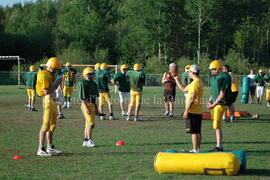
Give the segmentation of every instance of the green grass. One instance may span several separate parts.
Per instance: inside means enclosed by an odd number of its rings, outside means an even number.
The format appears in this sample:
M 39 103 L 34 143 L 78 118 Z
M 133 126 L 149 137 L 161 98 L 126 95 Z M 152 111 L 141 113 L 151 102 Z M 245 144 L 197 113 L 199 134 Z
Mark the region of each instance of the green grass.
M 270 178 L 270 133 L 269 129 L 270 117 L 270 112 L 266 105 L 258 105 L 254 104 L 250 105 L 241 105 L 238 100 L 236 104 L 237 109 L 260 114 L 260 119 L 255 120 L 250 117 L 239 119 L 235 124 L 223 124 L 224 132 L 225 150 L 245 150 L 247 153 L 247 172 L 234 177 L 198 175 L 168 174 L 157 175 L 153 165 L 155 153 L 170 149 L 191 149 L 191 144 L 190 135 L 184 132 L 185 124 L 183 120 L 180 116 L 183 110 L 183 105 L 178 101 L 175 108 L 176 118 L 163 118 L 164 109 L 161 98 L 163 89 L 160 87 L 146 87 L 144 90 L 144 103 L 142 109 L 142 122 L 128 122 L 120 116 L 119 106 L 114 104 L 115 114 L 120 119 L 116 121 L 104 121 L 96 120 L 96 127 L 93 134 L 94 136 L 93 140 L 98 146 L 94 148 L 83 148 L 82 146 L 84 123 L 80 109 L 78 104 L 73 105 L 72 109 L 64 110 L 64 114 L 68 118 L 58 121 L 54 137 L 55 145 L 65 153 L 61 156 L 47 158 L 43 158 L 36 156 L 38 144 L 38 134 L 42 120 L 42 114 L 41 99 L 38 97 L 36 105 L 38 112 L 28 112 L 23 105 L 26 103 L 26 92 L 23 87 L 13 86 L 0 86 L 0 145 L 1 149 L 0 154 L 0 179 L 97 179 L 192 179 L 263 179 Z M 207 151 L 215 146 L 215 137 L 211 120 L 203 120 L 202 133 L 203 137 L 201 151 Z M 119 139 L 125 141 L 126 145 L 121 147 L 114 146 Z M 20 160 L 12 160 L 13 155 L 22 155 L 24 158 Z M 114 98 L 117 99 L 117 94 L 112 93 Z M 177 96 L 182 96 L 182 93 L 178 91 Z M 206 95 L 210 92 L 206 89 Z M 74 96 L 78 96 L 75 91 Z

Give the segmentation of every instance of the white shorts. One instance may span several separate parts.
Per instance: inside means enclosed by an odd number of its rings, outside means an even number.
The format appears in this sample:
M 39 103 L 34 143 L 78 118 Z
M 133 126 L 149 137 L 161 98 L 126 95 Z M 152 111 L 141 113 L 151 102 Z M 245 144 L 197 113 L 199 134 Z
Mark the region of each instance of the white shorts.
M 56 89 L 55 93 L 56 91 L 56 95 L 57 103 L 58 105 L 62 105 L 63 103 L 63 93 L 61 87 L 60 86 Z
M 257 86 L 256 89 L 256 94 L 258 98 L 261 97 L 263 97 L 264 90 L 264 86 Z
M 126 101 L 126 99 L 129 100 L 130 98 L 130 92 L 123 92 L 119 91 L 119 95 L 120 103 L 124 103 L 122 102 Z M 125 102 L 125 103 L 126 103 L 127 102 Z

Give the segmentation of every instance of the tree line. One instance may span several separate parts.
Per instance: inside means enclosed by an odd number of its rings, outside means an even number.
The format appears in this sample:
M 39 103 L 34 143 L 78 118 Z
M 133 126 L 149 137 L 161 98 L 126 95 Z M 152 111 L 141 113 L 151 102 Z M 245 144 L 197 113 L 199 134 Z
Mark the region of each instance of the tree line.
M 250 68 L 268 67 L 270 63 L 269 31 L 270 27 L 270 0 L 149 0 L 39 0 L 35 3 L 15 4 L 11 7 L 0 7 L 0 55 L 18 55 L 26 59 L 25 67 L 31 64 L 38 64 L 44 62 L 48 57 L 56 56 L 65 61 L 81 64 L 94 64 L 98 62 L 105 62 L 111 64 L 119 64 L 126 63 L 130 65 L 138 62 L 143 64 L 147 73 L 161 73 L 167 69 L 168 64 L 174 61 L 182 68 L 187 64 L 196 63 L 202 65 L 202 72 L 207 72 L 209 62 L 214 59 L 219 59 L 231 66 L 236 73 L 247 73 Z M 0 67 L 1 70 L 9 70 L 12 66 L 6 66 L 5 69 Z

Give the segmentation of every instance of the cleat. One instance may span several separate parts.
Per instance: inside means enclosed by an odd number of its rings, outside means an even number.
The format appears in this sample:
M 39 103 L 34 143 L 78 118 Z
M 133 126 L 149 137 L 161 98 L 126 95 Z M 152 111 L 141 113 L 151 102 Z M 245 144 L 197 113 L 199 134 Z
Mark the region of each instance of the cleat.
M 173 113 L 171 112 L 169 115 L 169 117 L 173 117 Z
M 188 152 L 192 153 L 198 153 L 199 151 L 193 149 Z
M 138 117 L 134 117 L 134 121 L 137 122 L 135 121 L 140 121 L 140 118 Z
M 82 146 L 85 147 L 87 146 L 88 141 L 83 141 L 83 142 Z
M 100 120 L 105 120 L 105 116 L 100 116 Z
M 131 117 L 129 116 L 125 119 L 128 121 L 132 120 L 131 119 Z
M 164 116 L 169 116 L 170 112 L 168 111 L 167 110 L 164 114 Z
M 63 114 L 64 113 L 60 113 L 59 115 L 58 113 L 57 119 L 61 119 L 65 118 Z
M 56 149 L 54 145 L 52 145 L 52 148 L 47 148 L 47 153 L 53 155 L 58 155 L 64 152 L 61 151 Z
M 117 118 L 113 116 L 111 116 L 110 115 L 109 120 L 117 120 Z
M 33 107 L 32 109 L 31 107 L 31 111 L 39 111 Z
M 213 152 L 223 152 L 223 147 L 216 147 L 211 150 Z
M 95 143 L 90 139 L 89 139 L 86 144 L 86 147 L 95 147 Z
M 44 147 L 42 148 L 37 151 L 37 155 L 43 157 L 51 157 L 52 155 L 46 152 L 45 148 Z

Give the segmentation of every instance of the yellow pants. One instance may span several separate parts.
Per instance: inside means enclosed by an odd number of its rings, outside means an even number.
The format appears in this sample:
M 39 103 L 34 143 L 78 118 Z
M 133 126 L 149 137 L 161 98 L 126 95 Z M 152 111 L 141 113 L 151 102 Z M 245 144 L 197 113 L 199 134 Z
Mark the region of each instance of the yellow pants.
M 27 91 L 28 97 L 32 99 L 34 99 L 35 95 L 35 89 L 32 89 L 28 88 Z
M 47 131 L 51 131 L 52 133 L 55 129 L 57 117 L 57 104 L 56 99 L 54 99 L 49 96 L 45 96 L 43 100 L 43 109 L 44 113 L 43 116 L 43 121 L 41 129 L 46 132 Z
M 211 111 L 211 118 L 213 121 L 213 129 L 217 129 L 221 128 L 222 119 L 223 115 L 225 112 L 227 108 L 226 106 L 218 105 L 216 105 Z
M 87 103 L 87 106 L 90 110 L 90 114 L 88 114 L 86 110 L 86 106 L 83 104 L 81 105 L 81 109 L 84 117 L 85 119 L 85 127 L 88 128 L 94 127 L 95 115 L 95 104 L 93 104 Z
M 270 89 L 266 89 L 266 100 L 269 101 L 270 101 Z
M 142 92 L 139 92 L 131 90 L 130 93 L 130 102 L 129 106 L 132 107 L 135 105 L 136 107 L 140 107 L 141 103 Z
M 64 97 L 71 97 L 72 95 L 73 89 L 72 85 L 71 87 L 69 86 L 65 86 L 64 85 L 63 92 Z
M 105 102 L 105 99 L 107 103 L 110 107 L 111 103 L 111 98 L 109 92 L 105 92 L 103 93 L 99 93 L 99 106 L 103 106 Z

